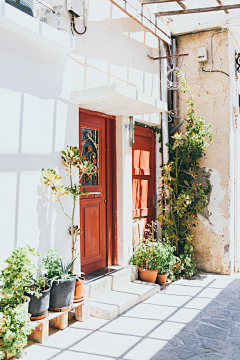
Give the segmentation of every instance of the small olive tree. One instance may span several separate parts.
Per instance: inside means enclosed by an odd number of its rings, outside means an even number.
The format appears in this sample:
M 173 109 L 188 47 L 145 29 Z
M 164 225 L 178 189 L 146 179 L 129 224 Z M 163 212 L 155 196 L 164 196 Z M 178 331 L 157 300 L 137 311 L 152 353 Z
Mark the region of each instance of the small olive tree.
M 61 177 L 58 175 L 57 171 L 49 168 L 46 170 L 42 168 L 42 173 L 41 177 L 46 185 L 50 187 L 54 196 L 56 197 L 56 201 L 58 201 L 64 214 L 68 217 L 71 222 L 71 225 L 68 230 L 70 235 L 72 236 L 72 260 L 76 255 L 76 243 L 81 232 L 80 226 L 74 224 L 74 219 L 76 206 L 76 202 L 83 194 L 85 195 L 89 194 L 85 190 L 85 188 L 82 188 L 81 182 L 83 175 L 89 176 L 93 174 L 92 170 L 93 170 L 91 161 L 84 161 L 82 156 L 78 147 L 67 146 L 66 150 L 62 151 L 61 154 L 62 162 L 67 172 L 67 176 Z M 61 201 L 62 196 L 63 198 L 65 196 L 68 195 L 72 198 L 73 202 L 72 214 L 68 215 L 65 211 Z M 64 178 L 67 178 L 69 175 L 69 185 L 65 185 L 60 181 Z M 73 179 L 74 175 L 77 179 L 77 182 L 73 183 Z M 78 175 L 73 172 L 74 168 L 78 170 Z M 73 264 L 71 269 L 73 271 Z

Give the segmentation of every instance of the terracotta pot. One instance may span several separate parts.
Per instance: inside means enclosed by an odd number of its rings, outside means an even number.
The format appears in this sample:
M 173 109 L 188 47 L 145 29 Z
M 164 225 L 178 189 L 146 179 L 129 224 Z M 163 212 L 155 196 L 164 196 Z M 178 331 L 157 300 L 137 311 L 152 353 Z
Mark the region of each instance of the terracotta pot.
M 164 285 L 168 283 L 168 274 L 163 275 L 159 274 L 158 273 L 157 279 L 158 277 L 158 283 L 162 285 Z
M 80 300 L 84 297 L 85 293 L 84 285 L 85 279 L 84 277 L 79 277 L 77 281 L 76 281 L 74 297 L 74 302 L 76 302 Z
M 13 358 L 16 354 L 9 354 L 7 351 L 3 350 L 5 354 L 5 356 L 4 360 L 9 360 Z
M 146 281 L 148 282 L 155 283 L 157 276 L 158 270 L 154 270 L 144 269 L 139 267 L 138 269 L 139 271 L 139 276 L 140 280 Z

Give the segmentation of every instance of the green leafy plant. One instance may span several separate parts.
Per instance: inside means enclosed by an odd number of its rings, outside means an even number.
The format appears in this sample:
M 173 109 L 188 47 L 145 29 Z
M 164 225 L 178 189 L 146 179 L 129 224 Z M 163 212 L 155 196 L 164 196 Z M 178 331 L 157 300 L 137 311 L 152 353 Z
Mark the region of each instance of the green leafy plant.
M 43 180 L 44 184 L 50 187 L 54 196 L 56 197 L 56 201 L 58 201 L 64 214 L 68 217 L 71 222 L 71 225 L 68 230 L 69 233 L 72 237 L 72 260 L 76 254 L 76 243 L 81 232 L 81 231 L 78 225 L 74 225 L 74 219 L 76 206 L 76 202 L 82 194 L 87 195 L 85 188 L 82 188 L 81 183 L 82 178 L 85 174 L 89 176 L 93 174 L 93 164 L 89 161 L 84 161 L 82 156 L 78 147 L 67 146 L 66 150 L 62 151 L 61 154 L 62 162 L 65 167 L 67 174 L 64 178 L 69 176 L 70 184 L 65 186 L 61 181 L 63 178 L 58 175 L 57 171 L 49 168 L 46 170 L 42 168 L 42 172 L 41 179 Z M 60 199 L 69 194 L 73 201 L 73 207 L 71 216 L 66 213 Z M 76 174 L 72 171 L 75 167 L 78 170 L 79 174 Z M 78 182 L 74 183 L 73 180 L 74 175 L 77 179 Z
M 23 351 L 22 352 L 23 347 L 27 345 L 27 337 L 32 331 L 34 327 L 28 324 L 29 316 L 24 308 L 20 306 L 13 307 L 15 308 L 9 307 L 5 307 L 0 313 L 0 359 L 4 359 L 5 356 L 4 351 L 6 351 L 10 354 L 22 355 Z
M 196 272 L 196 264 L 193 245 L 192 243 L 193 239 L 192 228 L 195 227 L 198 221 L 198 214 L 202 212 L 208 205 L 208 195 L 212 189 L 207 175 L 200 168 L 199 160 L 205 155 L 205 150 L 209 146 L 208 141 L 212 141 L 211 125 L 206 125 L 204 118 L 196 115 L 194 108 L 194 96 L 190 94 L 190 90 L 181 72 L 177 70 L 177 75 L 182 87 L 181 91 L 188 94 L 188 98 L 187 103 L 188 107 L 187 114 L 187 119 L 183 120 L 186 130 L 184 134 L 177 133 L 172 137 L 172 141 L 168 144 L 169 148 L 169 162 L 164 164 L 162 168 L 162 176 L 160 186 L 159 215 L 158 219 L 161 223 L 163 231 L 163 237 L 175 247 L 175 255 L 179 257 L 182 264 L 182 257 L 185 257 L 183 262 L 185 273 L 194 275 Z M 203 182 L 199 180 L 199 175 L 202 171 Z M 176 270 L 176 274 L 181 270 Z
M 78 254 L 65 265 L 64 266 L 61 258 L 57 250 L 49 249 L 46 254 L 42 262 L 44 265 L 46 272 L 45 276 L 49 281 L 60 280 L 67 280 L 75 277 L 78 275 L 73 274 L 70 270 L 74 262 L 79 254 Z
M 175 265 L 176 261 L 176 257 L 174 255 L 175 248 L 168 243 L 161 243 L 159 247 L 158 266 L 158 273 L 162 275 L 164 275 L 172 273 L 172 270 Z
M 140 241 L 138 245 L 136 247 L 132 257 L 131 256 L 130 262 L 131 264 L 139 266 L 140 268 L 152 270 L 156 270 L 158 269 L 158 265 L 159 247 L 160 243 L 156 242 L 142 241 Z
M 0 289 L 0 312 L 5 307 L 14 307 L 23 303 L 24 292 L 32 293 L 30 287 L 33 281 L 33 276 L 37 273 L 37 269 L 30 259 L 31 256 L 40 256 L 39 252 L 29 246 L 15 249 L 5 261 L 6 264 L 7 262 L 7 266 L 4 270 L 0 271 L 0 279 L 2 282 Z

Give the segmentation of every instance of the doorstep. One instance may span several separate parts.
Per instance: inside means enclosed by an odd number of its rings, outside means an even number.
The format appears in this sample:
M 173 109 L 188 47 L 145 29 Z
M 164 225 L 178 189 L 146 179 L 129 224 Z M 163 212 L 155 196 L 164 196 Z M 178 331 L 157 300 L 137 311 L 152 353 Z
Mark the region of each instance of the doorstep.
M 123 285 L 105 293 L 91 300 L 91 316 L 96 317 L 107 320 L 111 320 L 115 318 L 127 310 L 139 303 L 152 296 L 160 291 L 160 286 L 157 284 L 150 283 L 138 281 L 130 282 Z
M 85 290 L 85 298 L 93 299 L 105 293 L 138 279 L 138 270 L 136 266 L 129 265 L 129 266 L 118 268 L 111 268 L 115 271 L 106 271 L 104 275 L 98 276 L 89 279 L 90 274 L 86 276 L 87 280 L 84 286 Z

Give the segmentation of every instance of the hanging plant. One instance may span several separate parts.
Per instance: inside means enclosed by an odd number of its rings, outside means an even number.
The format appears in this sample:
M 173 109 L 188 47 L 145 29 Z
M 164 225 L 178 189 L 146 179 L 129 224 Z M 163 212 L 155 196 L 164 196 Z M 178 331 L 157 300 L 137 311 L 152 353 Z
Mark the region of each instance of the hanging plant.
M 181 86 L 181 91 L 188 94 L 188 99 L 186 103 L 188 107 L 186 120 L 183 120 L 186 130 L 184 134 L 180 133 L 176 133 L 172 138 L 173 140 L 168 144 L 169 148 L 169 162 L 164 164 L 162 168 L 162 175 L 160 183 L 159 216 L 158 220 L 162 223 L 163 237 L 170 242 L 176 249 L 175 255 L 179 257 L 179 263 L 176 270 L 180 267 L 185 270 L 185 276 L 193 276 L 196 272 L 196 267 L 197 263 L 194 258 L 193 237 L 192 230 L 196 225 L 198 221 L 198 214 L 202 212 L 208 205 L 208 195 L 212 189 L 207 175 L 200 167 L 199 161 L 205 154 L 205 150 L 209 146 L 208 141 L 212 141 L 211 125 L 206 125 L 204 117 L 197 116 L 194 107 L 194 95 L 192 95 L 182 73 L 178 70 L 176 72 Z M 199 174 L 201 173 L 203 181 L 199 182 Z

